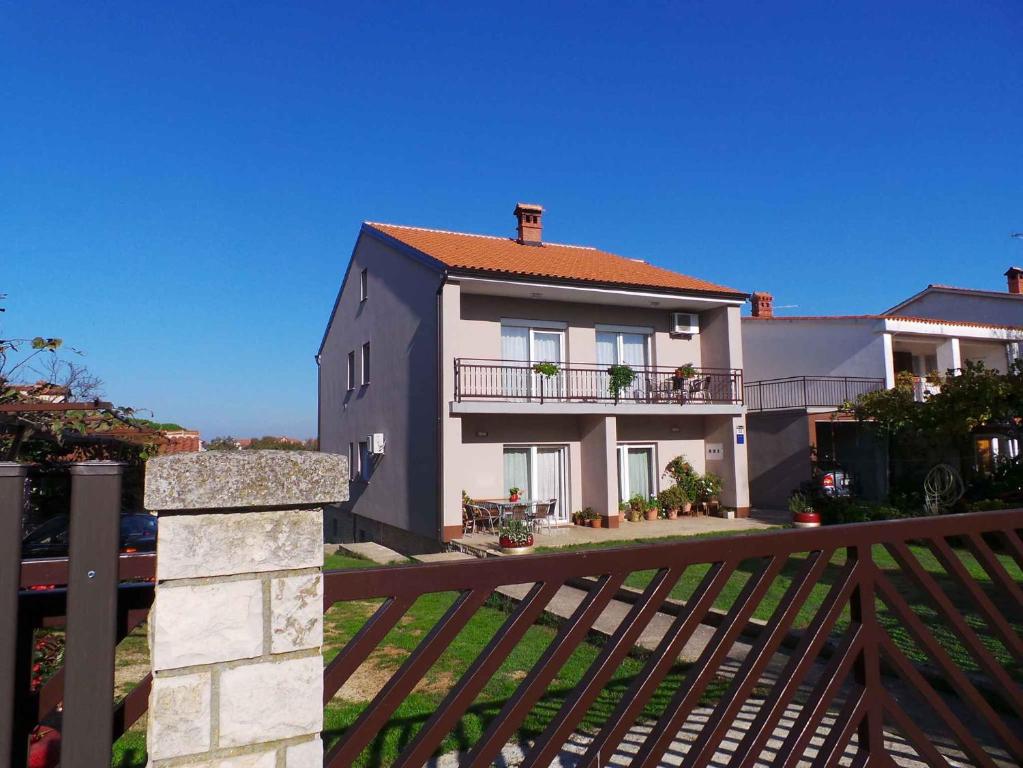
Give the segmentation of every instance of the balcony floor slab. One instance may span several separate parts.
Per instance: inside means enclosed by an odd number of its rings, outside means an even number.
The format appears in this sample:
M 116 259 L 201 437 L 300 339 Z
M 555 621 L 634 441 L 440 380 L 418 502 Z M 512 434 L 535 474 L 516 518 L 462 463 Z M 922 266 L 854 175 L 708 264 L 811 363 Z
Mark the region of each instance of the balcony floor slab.
M 524 402 L 496 401 L 473 401 L 449 402 L 450 414 L 456 416 L 467 414 L 527 414 L 550 415 L 556 414 L 621 416 L 626 415 L 658 415 L 671 416 L 700 415 L 742 415 L 745 411 L 744 405 L 735 404 L 705 404 L 690 402 L 684 404 L 623 402 L 616 405 L 612 403 L 560 402 Z

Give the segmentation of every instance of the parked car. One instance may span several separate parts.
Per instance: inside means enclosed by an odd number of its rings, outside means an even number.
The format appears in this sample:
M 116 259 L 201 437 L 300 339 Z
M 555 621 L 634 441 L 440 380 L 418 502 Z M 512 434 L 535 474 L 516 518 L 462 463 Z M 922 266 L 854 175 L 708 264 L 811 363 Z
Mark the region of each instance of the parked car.
M 24 537 L 22 544 L 22 558 L 67 557 L 69 545 L 69 517 L 65 514 L 59 514 L 47 520 Z M 121 515 L 120 526 L 120 549 L 123 553 L 156 551 L 157 517 L 144 513 L 126 513 Z

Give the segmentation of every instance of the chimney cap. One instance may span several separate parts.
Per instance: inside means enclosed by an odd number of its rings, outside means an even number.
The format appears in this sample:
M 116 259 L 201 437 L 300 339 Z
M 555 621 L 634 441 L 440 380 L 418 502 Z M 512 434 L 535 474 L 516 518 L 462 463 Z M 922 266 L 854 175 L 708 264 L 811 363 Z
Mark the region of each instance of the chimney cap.
M 1016 266 L 1010 266 L 1008 270 L 1003 274 L 1006 276 L 1010 276 L 1023 275 L 1023 268 Z
M 537 204 L 521 202 L 517 202 L 514 212 L 516 215 L 521 212 L 537 212 L 542 213 L 544 210 L 543 206 Z

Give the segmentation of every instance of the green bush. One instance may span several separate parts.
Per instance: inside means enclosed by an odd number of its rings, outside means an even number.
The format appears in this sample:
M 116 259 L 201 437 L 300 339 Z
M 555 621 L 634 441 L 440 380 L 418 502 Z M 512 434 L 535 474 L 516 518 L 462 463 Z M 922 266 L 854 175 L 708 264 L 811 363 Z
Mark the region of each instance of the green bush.
M 903 518 L 909 516 L 903 511 L 895 507 L 855 499 L 827 497 L 822 497 L 814 502 L 814 508 L 821 516 L 821 523 L 827 525 L 866 522 Z

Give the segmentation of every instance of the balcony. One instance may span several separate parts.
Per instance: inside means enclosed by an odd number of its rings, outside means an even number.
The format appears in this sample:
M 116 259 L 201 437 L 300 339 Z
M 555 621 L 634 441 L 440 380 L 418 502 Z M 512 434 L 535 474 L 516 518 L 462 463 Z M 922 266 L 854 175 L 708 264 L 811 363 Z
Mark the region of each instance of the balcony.
M 532 363 L 507 360 L 487 360 L 457 358 L 455 362 L 455 402 L 498 402 L 541 405 L 555 403 L 627 408 L 658 406 L 673 409 L 702 406 L 736 406 L 742 404 L 742 371 L 738 369 L 696 368 L 693 376 L 677 377 L 675 367 L 633 366 L 636 375 L 633 383 L 615 396 L 610 389 L 610 378 L 607 364 L 578 363 L 559 365 L 558 373 L 550 377 L 534 372 Z
M 820 376 L 797 376 L 751 382 L 744 385 L 745 400 L 748 412 L 752 412 L 819 407 L 828 408 L 840 407 L 843 403 L 855 401 L 859 395 L 884 389 L 886 380 L 879 378 Z

